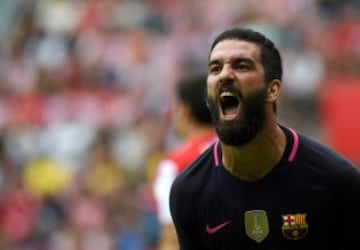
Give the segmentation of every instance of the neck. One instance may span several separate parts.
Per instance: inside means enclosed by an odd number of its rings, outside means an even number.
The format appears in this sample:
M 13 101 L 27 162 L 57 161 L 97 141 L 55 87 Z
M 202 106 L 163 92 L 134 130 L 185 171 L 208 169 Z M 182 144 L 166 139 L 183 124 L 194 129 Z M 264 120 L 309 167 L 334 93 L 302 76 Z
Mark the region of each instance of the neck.
M 286 136 L 280 127 L 275 122 L 273 126 L 266 126 L 247 144 L 239 146 L 231 146 L 221 143 L 222 153 L 222 162 L 226 170 L 239 179 L 250 182 L 256 181 L 262 178 L 270 172 L 277 164 L 281 159 L 285 149 L 286 143 Z

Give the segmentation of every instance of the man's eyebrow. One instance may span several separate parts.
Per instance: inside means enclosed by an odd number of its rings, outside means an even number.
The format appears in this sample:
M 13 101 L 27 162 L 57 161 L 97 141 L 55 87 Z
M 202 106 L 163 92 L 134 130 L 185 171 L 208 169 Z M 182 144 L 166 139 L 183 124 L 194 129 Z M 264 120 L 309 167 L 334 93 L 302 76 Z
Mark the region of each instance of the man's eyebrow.
M 246 57 L 237 57 L 233 59 L 232 62 L 233 63 L 239 63 L 243 62 L 251 64 L 254 64 L 255 63 L 254 60 L 251 59 Z
M 231 61 L 229 62 L 234 63 L 239 63 L 243 62 L 251 64 L 255 64 L 254 60 L 251 59 L 247 57 L 235 57 L 229 60 Z M 208 66 L 209 67 L 212 65 L 216 64 L 220 64 L 221 62 L 221 60 L 219 59 L 216 59 L 209 61 Z
M 210 60 L 208 63 L 208 66 L 210 66 L 214 64 L 220 64 L 221 62 L 220 61 L 222 60 L 216 59 L 212 59 L 214 60 Z

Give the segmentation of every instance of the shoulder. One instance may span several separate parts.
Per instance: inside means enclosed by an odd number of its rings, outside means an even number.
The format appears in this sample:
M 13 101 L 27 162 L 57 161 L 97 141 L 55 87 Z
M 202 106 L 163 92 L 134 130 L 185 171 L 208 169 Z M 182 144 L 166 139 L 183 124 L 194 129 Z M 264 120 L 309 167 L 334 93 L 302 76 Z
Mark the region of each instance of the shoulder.
M 194 212 L 200 201 L 211 175 L 215 168 L 214 165 L 213 153 L 214 149 L 214 145 L 212 145 L 204 152 L 194 161 L 182 172 L 178 175 L 172 184 L 170 192 L 170 198 L 169 202 L 171 214 L 175 224 L 189 225 L 187 224 L 194 220 L 193 219 Z
M 192 163 L 196 157 L 197 157 L 201 154 L 207 149 L 208 149 L 214 140 L 214 137 L 207 136 L 205 137 L 203 136 L 187 142 L 169 154 L 167 158 L 168 160 L 173 162 L 177 166 L 178 170 L 178 173 L 182 171 Z
M 182 172 L 177 176 L 172 186 L 171 194 L 175 196 L 180 195 L 186 195 L 195 194 L 203 186 L 205 181 L 206 181 L 208 176 L 212 170 L 214 165 L 214 144 L 213 144 L 201 154 Z
M 353 165 L 349 159 L 342 155 L 334 149 L 322 142 L 318 140 L 309 137 L 301 133 L 298 133 L 299 137 L 299 150 L 300 154 L 306 155 L 307 157 L 315 159 L 318 159 L 328 164 L 333 165 Z
M 329 146 L 318 140 L 313 139 L 303 134 L 298 133 L 299 137 L 298 160 L 300 163 L 304 161 L 311 164 L 309 165 L 316 169 L 318 168 L 326 171 L 328 175 L 336 176 L 339 180 L 343 179 L 356 178 L 360 183 L 360 169 L 350 160 Z

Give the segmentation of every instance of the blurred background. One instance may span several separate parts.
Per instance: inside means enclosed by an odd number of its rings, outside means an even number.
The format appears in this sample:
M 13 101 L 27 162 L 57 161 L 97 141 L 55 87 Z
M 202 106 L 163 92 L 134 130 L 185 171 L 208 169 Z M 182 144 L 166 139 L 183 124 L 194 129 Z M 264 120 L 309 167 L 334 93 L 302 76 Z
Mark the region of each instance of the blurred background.
M 241 26 L 257 29 L 273 40 L 282 53 L 284 66 L 283 92 L 279 107 L 279 117 L 281 122 L 326 143 L 358 164 L 360 163 L 360 50 L 360 2 L 355 0 L 153 0 L 0 0 L 0 249 L 29 250 L 156 250 L 160 234 L 151 187 L 157 162 L 164 155 L 182 142 L 174 132 L 170 115 L 174 100 L 174 86 L 181 77 L 191 71 L 205 71 L 210 44 L 215 36 L 226 27 Z

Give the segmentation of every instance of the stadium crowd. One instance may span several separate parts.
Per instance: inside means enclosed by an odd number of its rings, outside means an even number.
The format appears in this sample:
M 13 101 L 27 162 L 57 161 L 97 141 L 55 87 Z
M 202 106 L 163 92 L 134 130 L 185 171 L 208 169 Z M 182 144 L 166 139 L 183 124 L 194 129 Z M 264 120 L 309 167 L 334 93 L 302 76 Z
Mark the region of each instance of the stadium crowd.
M 209 42 L 218 31 L 228 26 L 245 26 L 260 30 L 274 41 L 282 52 L 285 69 L 283 100 L 278 113 L 287 124 L 321 139 L 322 133 L 317 100 L 319 90 L 325 86 L 327 78 L 334 75 L 360 78 L 360 1 L 343 0 L 196 0 L 1 0 L 0 8 L 0 249 L 29 250 L 156 250 L 160 232 L 156 216 L 156 207 L 151 189 L 156 163 L 164 154 L 181 143 L 174 131 L 169 114 L 174 101 L 174 83 L 190 71 L 205 71 Z

